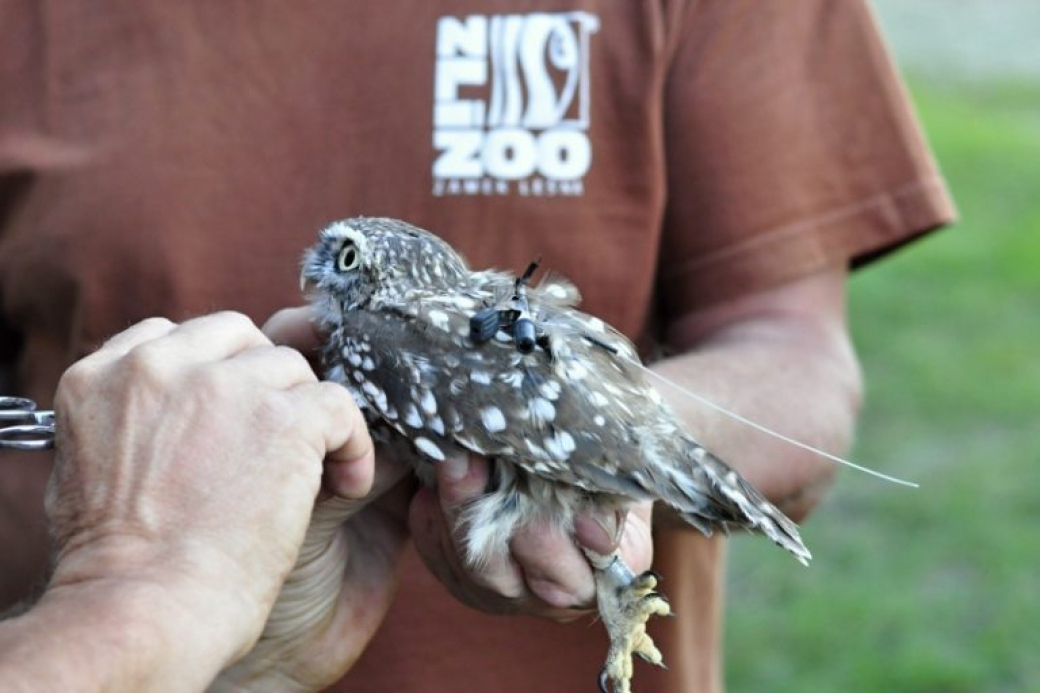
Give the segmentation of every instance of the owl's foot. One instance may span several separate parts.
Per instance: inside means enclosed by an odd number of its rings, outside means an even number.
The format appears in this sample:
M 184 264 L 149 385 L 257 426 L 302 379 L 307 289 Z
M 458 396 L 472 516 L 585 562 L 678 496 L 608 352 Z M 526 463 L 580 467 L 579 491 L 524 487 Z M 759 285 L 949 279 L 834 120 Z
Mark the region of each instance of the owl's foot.
M 599 685 L 603 693 L 630 693 L 634 655 L 652 664 L 664 667 L 662 655 L 646 632 L 646 623 L 653 615 L 666 616 L 672 613 L 667 600 L 655 590 L 660 579 L 657 574 L 650 571 L 635 576 L 617 554 L 605 557 L 587 553 L 595 571 L 599 612 L 608 632 L 610 646 L 605 664 L 600 674 Z

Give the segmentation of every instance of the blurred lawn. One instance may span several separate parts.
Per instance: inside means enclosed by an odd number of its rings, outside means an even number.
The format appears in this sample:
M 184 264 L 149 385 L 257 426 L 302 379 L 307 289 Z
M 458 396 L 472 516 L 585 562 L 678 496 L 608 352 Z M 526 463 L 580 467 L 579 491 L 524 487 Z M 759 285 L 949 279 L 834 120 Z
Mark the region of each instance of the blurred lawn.
M 962 222 L 856 274 L 851 291 L 853 330 L 866 373 L 869 394 L 853 459 L 920 482 L 921 490 L 906 489 L 844 471 L 834 492 L 808 523 L 803 534 L 816 559 L 807 571 L 766 542 L 740 538 L 732 542 L 725 666 L 731 692 L 824 691 L 1004 692 L 1040 690 L 1040 285 L 1040 85 L 1005 84 L 944 89 L 910 79 L 914 99 L 960 209 Z

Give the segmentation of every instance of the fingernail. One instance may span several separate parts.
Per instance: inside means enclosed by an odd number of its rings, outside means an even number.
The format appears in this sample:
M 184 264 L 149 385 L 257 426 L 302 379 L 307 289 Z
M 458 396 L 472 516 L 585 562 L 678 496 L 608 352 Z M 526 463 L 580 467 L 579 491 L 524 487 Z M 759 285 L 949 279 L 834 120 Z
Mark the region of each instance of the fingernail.
M 470 466 L 468 453 L 456 453 L 446 457 L 444 461 L 440 463 L 443 467 L 445 476 L 450 480 L 454 481 L 458 481 L 466 477 L 469 471 Z
M 612 511 L 602 513 L 594 512 L 587 513 L 576 518 L 575 527 L 576 536 L 580 543 L 590 549 L 601 552 L 613 550 L 617 542 L 617 514 Z

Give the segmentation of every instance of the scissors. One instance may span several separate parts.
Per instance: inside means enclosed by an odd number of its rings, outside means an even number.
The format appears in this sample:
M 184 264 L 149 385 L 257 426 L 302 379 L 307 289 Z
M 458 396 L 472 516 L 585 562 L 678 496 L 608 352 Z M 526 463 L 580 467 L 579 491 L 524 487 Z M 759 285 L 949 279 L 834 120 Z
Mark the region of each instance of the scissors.
M 55 429 L 54 412 L 49 410 L 38 410 L 35 402 L 28 398 L 0 396 L 0 449 L 31 450 L 43 450 L 54 446 Z

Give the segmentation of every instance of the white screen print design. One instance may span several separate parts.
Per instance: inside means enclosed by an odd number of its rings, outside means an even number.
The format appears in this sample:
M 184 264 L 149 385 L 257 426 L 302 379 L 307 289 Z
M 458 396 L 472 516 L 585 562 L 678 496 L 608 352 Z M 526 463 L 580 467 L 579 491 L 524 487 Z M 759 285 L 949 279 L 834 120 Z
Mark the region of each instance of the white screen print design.
M 436 70 L 434 84 L 434 194 L 582 194 L 582 179 L 593 162 L 588 131 L 591 115 L 590 101 L 589 50 L 591 35 L 599 29 L 598 17 L 583 11 L 518 15 L 443 17 L 438 21 Z

